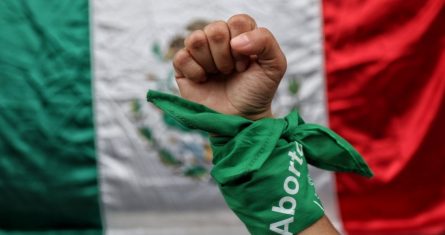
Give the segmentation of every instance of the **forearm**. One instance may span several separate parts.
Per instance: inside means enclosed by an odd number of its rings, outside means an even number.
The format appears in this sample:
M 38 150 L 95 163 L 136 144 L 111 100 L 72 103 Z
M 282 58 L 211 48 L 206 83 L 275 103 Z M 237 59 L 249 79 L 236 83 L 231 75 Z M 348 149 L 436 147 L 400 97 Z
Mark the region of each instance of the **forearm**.
M 324 216 L 312 225 L 301 232 L 300 231 L 299 235 L 338 235 L 340 234 L 334 227 L 326 216 Z

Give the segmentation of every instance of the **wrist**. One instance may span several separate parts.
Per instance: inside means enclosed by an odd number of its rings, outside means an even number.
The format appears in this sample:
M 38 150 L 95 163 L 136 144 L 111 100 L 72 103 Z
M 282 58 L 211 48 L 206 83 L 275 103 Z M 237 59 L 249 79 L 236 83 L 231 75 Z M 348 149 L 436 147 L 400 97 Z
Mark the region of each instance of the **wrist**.
M 270 108 L 265 111 L 257 114 L 245 115 L 240 115 L 250 120 L 254 121 L 265 118 L 273 118 L 273 114 L 272 113 L 271 108 Z

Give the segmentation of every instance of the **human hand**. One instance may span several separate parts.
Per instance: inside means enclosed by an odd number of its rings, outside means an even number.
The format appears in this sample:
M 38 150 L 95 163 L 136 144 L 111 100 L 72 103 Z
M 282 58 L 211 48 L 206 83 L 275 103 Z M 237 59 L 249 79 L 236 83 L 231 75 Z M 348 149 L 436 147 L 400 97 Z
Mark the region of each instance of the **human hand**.
M 266 28 L 257 28 L 256 23 L 250 16 L 243 14 L 231 16 L 227 22 L 221 21 L 214 22 L 208 25 L 202 30 L 197 30 L 191 33 L 185 40 L 185 47 L 176 53 L 173 62 L 176 74 L 176 80 L 182 97 L 189 100 L 202 104 L 221 113 L 239 115 L 254 120 L 272 116 L 271 109 L 271 101 L 286 70 L 286 59 L 273 35 Z

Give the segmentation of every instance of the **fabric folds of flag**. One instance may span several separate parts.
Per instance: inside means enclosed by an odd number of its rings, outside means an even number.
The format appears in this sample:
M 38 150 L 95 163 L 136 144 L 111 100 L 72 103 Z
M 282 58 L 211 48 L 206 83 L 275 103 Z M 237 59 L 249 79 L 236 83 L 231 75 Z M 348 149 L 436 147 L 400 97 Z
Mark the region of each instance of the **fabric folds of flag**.
M 375 173 L 375 179 L 368 181 L 349 175 L 337 174 L 337 187 L 341 214 L 344 226 L 349 234 L 443 234 L 445 230 L 445 175 L 443 170 L 445 165 L 445 151 L 442 134 L 445 129 L 445 2 L 441 0 L 415 1 L 332 1 L 324 0 L 323 4 L 326 59 L 327 89 L 330 123 L 330 127 L 350 141 L 364 156 Z
M 277 118 L 296 108 L 306 121 L 330 127 L 351 143 L 363 156 L 376 175 L 370 180 L 344 174 L 335 174 L 309 168 L 329 219 L 346 234 L 354 235 L 427 234 L 445 234 L 445 147 L 442 136 L 445 125 L 445 2 L 441 0 L 417 0 L 369 1 L 347 0 L 249 1 L 227 0 L 214 1 L 196 0 L 180 1 L 128 0 L 1 0 L 0 5 L 0 234 L 103 234 L 103 226 L 120 234 L 136 234 L 142 231 L 148 234 L 174 234 L 198 220 L 210 226 L 206 229 L 200 226 L 193 234 L 208 234 L 215 231 L 211 225 L 222 228 L 224 234 L 248 234 L 228 208 L 210 176 L 212 156 L 206 136 L 179 127 L 160 111 L 144 103 L 147 88 L 177 94 L 171 60 L 187 34 L 214 20 L 225 19 L 242 11 L 257 19 L 258 26 L 268 27 L 278 40 L 288 60 L 288 68 L 272 105 Z
M 0 2 L 0 163 L 0 234 L 102 234 L 102 229 L 99 205 L 99 192 L 96 162 L 92 102 L 89 35 L 89 2 L 85 0 L 21 1 L 7 0 Z

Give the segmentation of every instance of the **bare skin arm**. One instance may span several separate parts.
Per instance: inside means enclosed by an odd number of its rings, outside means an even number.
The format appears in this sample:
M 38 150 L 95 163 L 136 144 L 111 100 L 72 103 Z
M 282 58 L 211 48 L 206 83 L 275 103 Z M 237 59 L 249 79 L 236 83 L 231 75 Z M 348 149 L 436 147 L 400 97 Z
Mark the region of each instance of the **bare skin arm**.
M 185 40 L 185 48 L 178 51 L 174 58 L 173 63 L 176 74 L 176 79 L 182 97 L 195 102 L 200 103 L 222 113 L 238 115 L 254 120 L 272 116 L 271 107 L 271 101 L 286 70 L 287 63 L 284 55 L 271 32 L 264 28 L 258 28 L 254 19 L 247 15 L 242 14 L 233 16 L 229 20 L 213 22 L 203 29 L 192 32 Z M 335 235 L 339 234 L 325 216 L 299 234 L 305 235 Z
M 333 226 L 329 220 L 326 216 L 323 216 L 323 217 L 311 226 L 299 233 L 299 235 L 316 235 L 314 234 L 323 235 L 340 235 L 336 229 Z

